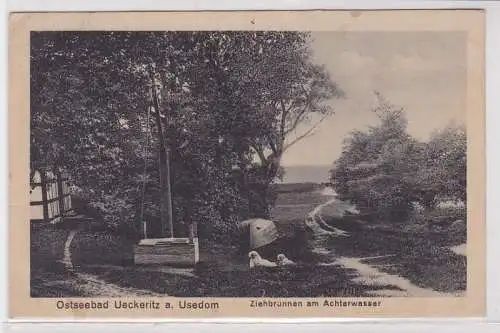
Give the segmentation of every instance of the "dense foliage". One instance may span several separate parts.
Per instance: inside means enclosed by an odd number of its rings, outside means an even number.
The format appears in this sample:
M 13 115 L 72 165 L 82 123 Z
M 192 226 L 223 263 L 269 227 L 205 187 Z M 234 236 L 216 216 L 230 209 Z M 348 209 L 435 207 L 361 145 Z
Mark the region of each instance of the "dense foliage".
M 439 203 L 445 200 L 460 202 L 466 202 L 466 133 L 464 127 L 451 125 L 433 134 L 428 142 L 421 142 L 410 136 L 407 131 L 407 122 L 404 110 L 388 102 L 377 92 L 378 105 L 372 110 L 378 115 L 380 122 L 377 126 L 372 126 L 366 131 L 353 131 L 345 141 L 342 154 L 335 162 L 331 175 L 332 183 L 342 198 L 354 202 L 370 215 L 384 221 L 404 222 L 417 206 L 427 210 L 434 210 Z
M 236 220 L 250 216 L 265 216 L 272 199 L 268 195 L 270 186 L 281 173 L 280 160 L 284 151 L 302 137 L 289 140 L 299 124 L 309 121 L 312 114 L 329 115 L 332 111 L 325 101 L 343 95 L 323 68 L 311 63 L 308 34 L 292 32 L 35 32 L 31 35 L 31 170 L 62 169 L 69 173 L 76 193 L 89 205 L 89 210 L 110 226 L 129 226 L 136 229 L 139 218 L 156 220 L 159 213 L 158 137 L 153 115 L 149 112 L 152 100 L 151 88 L 153 83 L 158 92 L 166 142 L 171 149 L 172 184 L 175 225 L 180 227 L 195 220 L 200 224 L 225 227 L 233 225 Z M 148 73 L 154 66 L 156 75 L 152 81 Z

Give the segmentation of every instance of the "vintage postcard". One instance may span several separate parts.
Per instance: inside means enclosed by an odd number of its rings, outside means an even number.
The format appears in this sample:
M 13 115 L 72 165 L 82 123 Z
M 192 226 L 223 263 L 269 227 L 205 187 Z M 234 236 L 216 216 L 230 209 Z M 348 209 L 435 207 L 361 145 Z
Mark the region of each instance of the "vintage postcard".
M 36 13 L 13 13 L 10 18 L 10 135 L 10 319 L 144 319 L 150 320 L 246 318 L 286 319 L 360 317 L 479 317 L 485 313 L 484 12 L 477 10 L 388 11 Z

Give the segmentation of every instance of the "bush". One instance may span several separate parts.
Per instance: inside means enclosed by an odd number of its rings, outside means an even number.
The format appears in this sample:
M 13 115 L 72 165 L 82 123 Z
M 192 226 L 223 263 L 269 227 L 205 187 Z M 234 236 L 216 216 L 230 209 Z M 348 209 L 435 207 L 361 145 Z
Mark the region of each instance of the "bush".
M 449 228 L 455 221 L 460 220 L 466 220 L 466 212 L 465 208 L 445 207 L 447 208 L 436 208 L 426 215 L 428 223 L 437 227 L 445 228 Z
M 75 237 L 71 245 L 72 257 L 73 262 L 77 267 L 81 265 L 122 265 L 128 260 L 133 257 L 133 243 L 122 238 L 107 232 L 79 232 Z
M 448 207 L 444 208 L 436 208 L 430 211 L 420 212 L 416 212 L 410 217 L 409 222 L 404 229 L 407 232 L 415 232 L 419 233 L 436 232 L 440 234 L 444 237 L 443 241 L 446 243 L 452 243 L 457 244 L 466 242 L 467 236 L 467 220 L 465 207 Z

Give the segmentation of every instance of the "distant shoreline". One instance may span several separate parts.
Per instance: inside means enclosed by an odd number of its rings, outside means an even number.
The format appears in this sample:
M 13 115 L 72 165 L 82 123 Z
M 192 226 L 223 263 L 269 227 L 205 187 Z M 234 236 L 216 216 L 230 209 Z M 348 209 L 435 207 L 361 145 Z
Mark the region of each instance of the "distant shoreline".
M 325 183 L 329 182 L 330 174 L 330 170 L 332 169 L 332 165 L 296 165 L 294 166 L 284 166 L 285 174 L 283 180 L 279 184 L 309 183 Z

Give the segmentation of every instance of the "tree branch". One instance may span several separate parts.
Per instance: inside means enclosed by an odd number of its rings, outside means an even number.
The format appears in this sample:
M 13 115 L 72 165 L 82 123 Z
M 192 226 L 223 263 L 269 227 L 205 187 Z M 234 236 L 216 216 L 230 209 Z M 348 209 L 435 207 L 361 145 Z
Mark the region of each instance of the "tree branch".
M 311 94 L 309 94 L 306 99 L 306 101 L 304 106 L 298 113 L 295 119 L 290 127 L 284 131 L 284 136 L 288 135 L 290 132 L 294 131 L 299 124 L 304 119 L 304 115 L 306 115 L 307 111 L 310 106 L 312 102 Z
M 253 143 L 253 144 L 250 145 L 256 152 L 258 155 L 261 161 L 262 165 L 266 165 L 268 161 L 266 157 L 262 148 Z
M 296 138 L 291 142 L 285 145 L 283 149 L 283 152 L 301 140 L 307 137 L 312 135 L 314 130 L 325 120 L 328 115 L 324 115 L 317 123 L 304 133 Z

